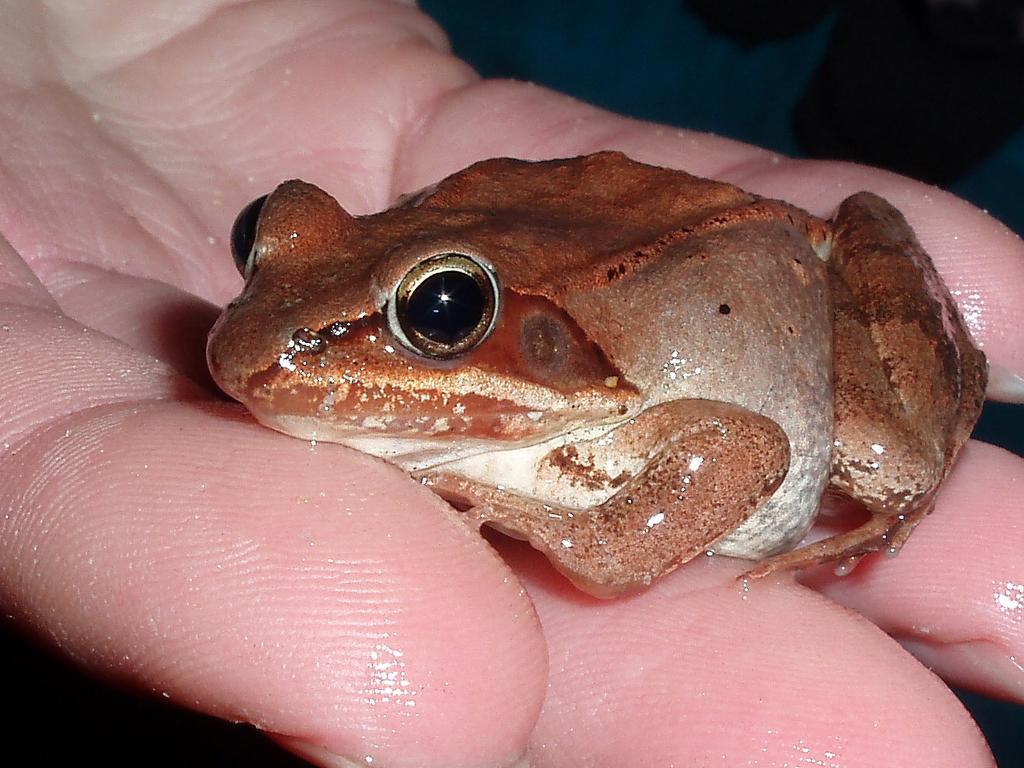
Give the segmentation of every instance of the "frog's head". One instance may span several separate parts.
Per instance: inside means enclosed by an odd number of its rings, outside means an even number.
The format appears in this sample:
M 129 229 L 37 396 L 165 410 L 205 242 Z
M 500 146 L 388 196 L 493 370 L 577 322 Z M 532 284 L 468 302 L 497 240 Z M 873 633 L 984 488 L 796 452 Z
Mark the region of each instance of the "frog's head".
M 289 181 L 241 212 L 232 231 L 234 261 L 246 280 L 242 294 L 226 308 L 211 332 L 208 348 L 209 368 L 224 391 L 241 402 L 264 424 L 299 437 L 350 444 L 372 454 L 415 464 L 440 454 L 469 453 L 501 442 L 510 446 L 537 442 L 577 427 L 623 417 L 638 395 L 602 351 L 552 297 L 521 289 L 516 276 L 523 272 L 522 221 L 486 211 L 423 205 L 423 196 L 373 216 L 350 217 L 328 193 L 302 181 Z

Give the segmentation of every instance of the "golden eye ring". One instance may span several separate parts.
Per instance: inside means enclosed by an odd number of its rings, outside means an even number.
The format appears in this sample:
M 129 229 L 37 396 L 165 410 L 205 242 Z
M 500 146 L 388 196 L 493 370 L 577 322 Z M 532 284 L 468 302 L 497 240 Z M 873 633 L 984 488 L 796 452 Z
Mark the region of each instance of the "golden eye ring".
M 500 290 L 493 267 L 477 257 L 457 252 L 444 252 L 425 259 L 408 271 L 396 287 L 388 304 L 388 321 L 391 332 L 404 347 L 421 356 L 442 360 L 457 358 L 480 345 L 491 333 L 498 317 Z

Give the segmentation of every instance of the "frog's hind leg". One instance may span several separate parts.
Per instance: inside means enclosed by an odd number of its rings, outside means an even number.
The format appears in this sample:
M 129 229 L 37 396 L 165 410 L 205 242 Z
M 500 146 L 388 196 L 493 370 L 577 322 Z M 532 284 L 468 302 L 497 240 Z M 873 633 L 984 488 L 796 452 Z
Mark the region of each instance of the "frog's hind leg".
M 767 558 L 745 573 L 744 577 L 760 578 L 777 571 L 803 568 L 824 563 L 835 563 L 834 574 L 841 576 L 848 575 L 865 555 L 877 551 L 884 551 L 891 556 L 897 554 L 918 522 L 931 512 L 934 505 L 934 493 L 920 501 L 909 514 L 872 513 L 864 523 L 848 531 L 806 545 L 795 550 Z
M 830 561 L 841 561 L 839 572 L 848 572 L 860 556 L 875 551 L 897 552 L 917 523 L 932 510 L 938 485 L 944 479 L 979 415 L 983 401 L 987 371 L 984 355 L 975 348 L 951 297 L 902 215 L 884 200 L 870 193 L 859 193 L 841 204 L 834 222 L 834 243 L 828 266 L 834 310 L 835 439 L 829 488 L 862 503 L 872 518 L 855 529 L 764 561 L 751 574 L 763 575 L 782 568 L 797 568 Z

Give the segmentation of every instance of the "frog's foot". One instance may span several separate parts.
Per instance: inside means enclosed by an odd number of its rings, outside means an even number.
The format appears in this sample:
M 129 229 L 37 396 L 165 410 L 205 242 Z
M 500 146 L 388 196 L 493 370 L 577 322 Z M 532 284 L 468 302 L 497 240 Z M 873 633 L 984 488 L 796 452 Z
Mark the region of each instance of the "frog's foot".
M 789 464 L 789 442 L 780 427 L 766 418 L 735 406 L 710 401 L 690 400 L 660 404 L 623 424 L 608 435 L 555 449 L 541 463 L 561 467 L 564 483 L 593 484 L 610 475 L 605 468 L 626 452 L 643 463 L 641 469 L 616 487 L 606 501 L 582 510 L 545 502 L 507 487 L 491 488 L 463 477 L 432 471 L 422 473 L 425 483 L 464 510 L 469 518 L 526 540 L 546 555 L 553 565 L 583 590 L 599 597 L 609 597 L 640 589 L 706 550 L 750 516 L 769 498 L 784 478 Z
M 896 514 L 880 512 L 875 513 L 863 524 L 851 530 L 812 543 L 794 550 L 769 557 L 761 561 L 741 577 L 761 578 L 777 571 L 793 569 L 801 569 L 826 563 L 835 563 L 835 575 L 840 576 L 849 575 L 866 554 L 883 551 L 892 556 L 898 553 L 916 525 L 931 512 L 934 505 L 934 494 L 916 505 L 911 511 Z

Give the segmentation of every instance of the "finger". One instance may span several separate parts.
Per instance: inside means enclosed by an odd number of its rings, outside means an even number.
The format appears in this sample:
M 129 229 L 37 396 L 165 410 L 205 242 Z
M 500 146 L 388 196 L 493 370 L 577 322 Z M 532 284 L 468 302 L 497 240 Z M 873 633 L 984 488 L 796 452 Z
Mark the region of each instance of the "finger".
M 61 277 L 56 295 L 64 312 L 84 325 L 125 343 L 135 351 L 164 362 L 211 393 L 218 392 L 208 370 L 205 355 L 206 337 L 220 311 L 220 307 L 167 283 L 127 275 L 82 264 L 66 264 L 61 267 Z
M 356 457 L 339 448 L 310 446 L 257 427 L 234 412 L 157 401 L 182 396 L 180 376 L 109 336 L 87 329 L 49 309 L 5 304 L 4 426 L 11 437 L 0 456 L 0 506 L 9 512 L 0 524 L 0 598 L 9 611 L 93 671 L 225 718 L 245 720 L 333 754 L 418 759 L 418 764 L 503 764 L 522 752 L 543 692 L 545 653 L 529 604 L 499 560 L 450 517 L 450 509 L 382 463 Z
M 153 404 L 103 407 L 67 418 L 1 460 L 0 507 L 9 512 L 0 519 L 0 598 L 11 613 L 94 673 L 161 694 L 178 703 L 228 719 L 241 720 L 361 764 L 465 766 L 509 764 L 523 750 L 543 695 L 547 659 L 535 617 L 523 592 L 496 555 L 443 504 L 397 471 L 336 446 L 312 446 L 254 425 L 228 405 Z
M 702 562 L 679 571 L 635 598 L 603 603 L 568 593 L 531 554 L 517 551 L 514 562 L 521 568 L 549 640 L 551 669 L 549 690 L 531 747 L 531 766 L 618 765 L 803 765 L 987 766 L 993 764 L 982 736 L 950 691 L 874 626 L 815 594 L 784 582 L 757 582 L 746 589 L 736 580 L 737 564 Z
M 1020 514 L 1021 489 L 1024 485 L 1024 460 L 998 448 L 973 441 L 968 444 L 939 496 L 935 512 L 920 525 L 896 558 L 867 558 L 848 577 L 836 578 L 825 569 L 806 575 L 804 581 L 832 598 L 860 612 L 898 640 L 945 679 L 983 693 L 1024 702 L 1024 521 Z
M 1024 375 L 1024 314 L 1024 243 L 1003 225 L 967 203 L 936 188 L 886 172 L 852 164 L 788 160 L 778 154 L 714 136 L 628 120 L 541 88 L 513 82 L 482 82 L 439 101 L 436 109 L 417 131 L 415 143 L 405 143 L 396 174 L 400 191 L 420 188 L 482 157 L 508 155 L 533 159 L 577 155 L 601 149 L 620 149 L 638 160 L 735 182 L 758 194 L 782 198 L 827 217 L 842 199 L 865 188 L 890 199 L 907 217 L 927 251 L 931 254 L 959 305 L 971 331 L 992 362 L 1012 373 Z
M 723 169 L 773 157 L 772 153 L 741 142 L 707 134 L 628 119 L 548 89 L 516 81 L 485 80 L 450 93 L 433 104 L 433 108 L 400 146 L 395 172 L 396 192 L 408 192 L 424 187 L 482 158 L 506 156 L 535 160 L 580 155 L 604 149 L 618 149 L 642 162 L 682 168 L 698 175 L 710 176 L 722 173 Z

